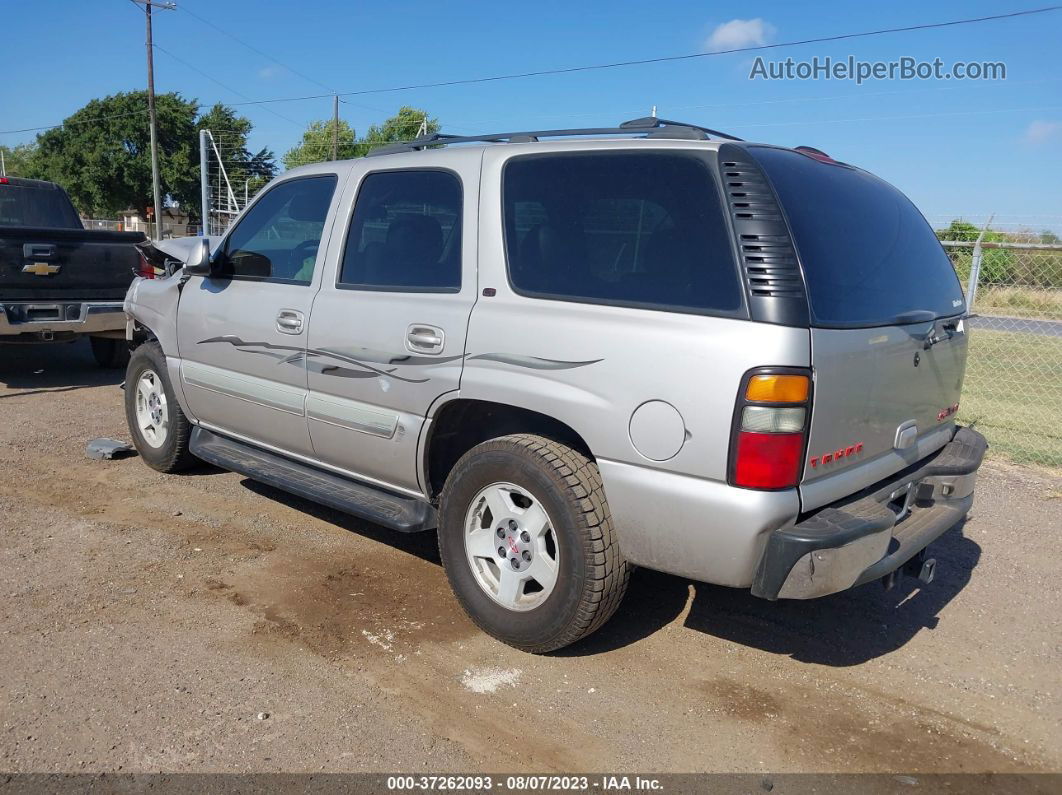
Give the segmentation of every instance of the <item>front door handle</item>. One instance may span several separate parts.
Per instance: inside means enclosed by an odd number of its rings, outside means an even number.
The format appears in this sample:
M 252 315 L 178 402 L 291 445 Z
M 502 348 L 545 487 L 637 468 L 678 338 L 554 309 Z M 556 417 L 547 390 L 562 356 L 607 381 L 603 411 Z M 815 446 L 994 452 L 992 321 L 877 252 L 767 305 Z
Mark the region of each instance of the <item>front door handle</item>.
M 434 326 L 419 324 L 414 324 L 409 326 L 407 330 L 406 345 L 407 349 L 416 353 L 438 353 L 443 350 L 445 339 L 443 330 Z
M 295 310 L 283 309 L 278 314 L 276 321 L 276 327 L 279 332 L 287 334 L 296 335 L 301 334 L 303 330 L 304 320 L 303 313 Z

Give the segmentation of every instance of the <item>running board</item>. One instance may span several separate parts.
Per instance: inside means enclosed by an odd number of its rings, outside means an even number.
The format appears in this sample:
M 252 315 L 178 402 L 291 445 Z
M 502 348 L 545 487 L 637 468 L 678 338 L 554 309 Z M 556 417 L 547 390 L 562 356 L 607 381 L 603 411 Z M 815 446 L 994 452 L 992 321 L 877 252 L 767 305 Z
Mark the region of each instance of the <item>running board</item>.
M 327 472 L 236 440 L 221 436 L 197 426 L 192 431 L 189 449 L 196 457 L 221 468 L 242 474 L 250 478 L 309 500 L 401 532 L 414 532 L 435 528 L 437 524 L 436 510 L 429 503 Z

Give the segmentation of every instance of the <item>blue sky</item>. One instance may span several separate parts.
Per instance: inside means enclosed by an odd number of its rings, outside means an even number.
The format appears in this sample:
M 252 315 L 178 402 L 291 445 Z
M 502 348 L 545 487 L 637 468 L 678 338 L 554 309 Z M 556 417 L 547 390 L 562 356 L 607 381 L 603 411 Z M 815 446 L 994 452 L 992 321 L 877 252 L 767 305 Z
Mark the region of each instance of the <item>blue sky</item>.
M 359 132 L 407 103 L 428 109 L 451 132 L 603 125 L 646 114 L 656 104 L 659 114 L 782 145 L 808 144 L 879 174 L 907 192 L 931 219 L 960 214 L 973 218 L 997 212 L 1000 222 L 1041 227 L 1062 227 L 1062 11 L 1010 20 L 767 51 L 768 59 L 825 57 L 891 61 L 905 55 L 925 60 L 1006 62 L 1006 81 L 874 81 L 858 86 L 848 81 L 749 81 L 752 54 L 732 54 L 686 61 L 492 83 L 350 97 L 341 107 L 342 114 Z M 177 0 L 179 10 L 156 13 L 155 42 L 226 86 L 197 73 L 162 52 L 156 54 L 156 89 L 178 91 L 205 104 L 324 93 L 322 86 L 341 91 L 705 51 L 715 35 L 733 44 L 788 41 L 857 31 L 994 14 L 1040 6 L 1039 2 L 853 3 L 609 1 L 512 3 L 414 2 Z M 127 0 L 54 0 L 48 3 L 5 2 L 0 130 L 56 124 L 93 97 L 144 86 L 143 14 Z M 279 156 L 299 139 L 304 123 L 331 115 L 330 98 L 238 108 L 256 124 L 252 145 L 271 147 Z M 279 64 L 198 21 L 189 11 L 273 56 Z M 0 135 L 0 142 L 9 145 L 32 139 L 32 133 Z

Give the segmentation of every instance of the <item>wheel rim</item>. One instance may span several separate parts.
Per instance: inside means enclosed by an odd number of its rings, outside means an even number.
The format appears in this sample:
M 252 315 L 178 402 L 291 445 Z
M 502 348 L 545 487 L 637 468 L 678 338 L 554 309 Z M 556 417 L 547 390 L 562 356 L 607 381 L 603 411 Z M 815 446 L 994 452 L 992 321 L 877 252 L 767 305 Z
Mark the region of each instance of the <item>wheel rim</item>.
M 168 435 L 168 407 L 165 393 L 161 380 L 155 371 L 148 369 L 141 373 L 136 385 L 135 404 L 137 421 L 140 434 L 146 443 L 155 448 L 161 447 L 165 442 Z
M 553 524 L 539 500 L 527 490 L 511 483 L 499 482 L 482 489 L 472 501 L 466 515 L 464 538 L 466 557 L 479 586 L 493 601 L 510 610 L 527 611 L 540 606 L 551 594 L 556 584 L 559 570 L 559 548 Z

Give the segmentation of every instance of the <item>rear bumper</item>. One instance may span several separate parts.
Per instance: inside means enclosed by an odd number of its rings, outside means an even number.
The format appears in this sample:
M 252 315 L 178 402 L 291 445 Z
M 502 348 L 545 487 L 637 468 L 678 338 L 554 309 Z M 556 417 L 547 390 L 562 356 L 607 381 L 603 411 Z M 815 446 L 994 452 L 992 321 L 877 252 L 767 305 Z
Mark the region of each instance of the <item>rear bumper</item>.
M 68 338 L 78 334 L 95 334 L 109 332 L 124 332 L 126 320 L 122 300 L 114 301 L 73 302 L 67 301 L 6 302 L 0 305 L 0 341 L 11 342 L 46 342 L 58 338 Z
M 983 436 L 972 429 L 959 427 L 951 441 L 936 454 L 884 482 L 823 509 L 793 525 L 770 533 L 752 583 L 752 594 L 771 600 L 781 598 L 806 599 L 822 596 L 887 576 L 921 552 L 926 546 L 964 518 L 972 504 L 976 474 L 988 445 Z

